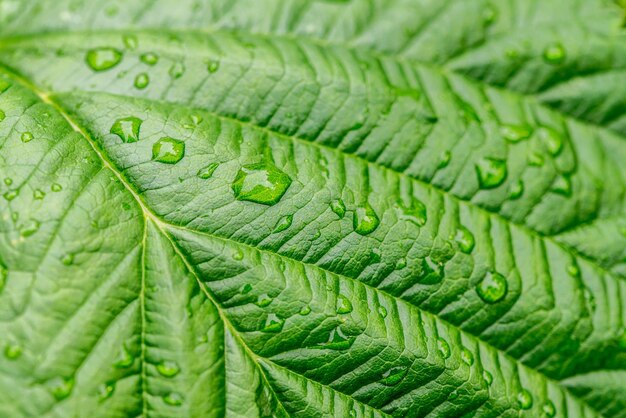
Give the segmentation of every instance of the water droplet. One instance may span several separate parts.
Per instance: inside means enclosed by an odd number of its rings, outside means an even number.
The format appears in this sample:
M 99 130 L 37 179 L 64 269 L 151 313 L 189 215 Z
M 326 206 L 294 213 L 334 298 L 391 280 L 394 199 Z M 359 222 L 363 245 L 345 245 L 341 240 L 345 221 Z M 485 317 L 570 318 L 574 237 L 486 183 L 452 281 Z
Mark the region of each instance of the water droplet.
M 396 270 L 401 270 L 405 268 L 407 264 L 407 262 L 406 258 L 403 257 L 399 259 L 398 260 L 395 267 Z
M 261 204 L 272 205 L 278 203 L 289 187 L 292 181 L 289 176 L 274 166 L 266 163 L 257 163 L 243 166 L 236 175 L 232 187 L 236 199 L 242 201 L 249 201 Z
M 438 350 L 442 357 L 445 359 L 449 358 L 451 354 L 451 350 L 449 345 L 447 341 L 442 338 L 438 338 L 437 340 L 437 344 Z
M 461 349 L 461 358 L 462 362 L 469 366 L 471 366 L 474 362 L 474 357 L 472 353 L 466 348 Z
M 25 132 L 21 134 L 21 140 L 23 143 L 27 143 L 33 140 L 34 138 L 33 134 L 30 132 Z
M 114 48 L 106 47 L 102 47 L 89 50 L 86 55 L 86 61 L 90 68 L 95 71 L 104 71 L 112 68 L 119 64 L 123 56 L 122 52 Z
M 329 337 L 328 341 L 317 346 L 317 348 L 329 349 L 336 350 L 346 350 L 350 348 L 353 344 L 356 338 L 352 336 L 348 337 L 341 330 L 339 326 L 331 331 Z
M 99 401 L 103 401 L 111 397 L 113 394 L 115 390 L 115 384 L 113 383 L 107 383 L 102 385 L 101 385 L 98 390 L 99 394 Z
M 276 314 L 270 313 L 267 318 L 264 326 L 261 331 L 269 333 L 277 333 L 281 331 L 284 325 L 284 319 L 280 318 Z
M 243 286 L 242 287 L 240 293 L 242 294 L 246 294 L 250 292 L 253 288 L 251 284 L 247 283 Z
M 183 397 L 179 394 L 173 392 L 168 394 L 163 397 L 163 401 L 168 405 L 173 406 L 178 406 L 182 405 L 183 401 Z
M 219 68 L 220 63 L 216 60 L 208 60 L 207 63 L 207 68 L 210 73 L 215 73 Z
M 54 192 L 60 192 L 62 189 L 62 185 L 58 183 L 55 183 L 51 185 L 51 191 Z
M 4 111 L 0 110 L 0 122 L 1 122 L 5 119 L 6 115 Z
M 402 211 L 406 219 L 411 222 L 420 227 L 426 224 L 427 220 L 427 211 L 426 207 L 423 202 L 417 199 L 412 198 L 410 204 L 406 205 L 401 201 L 397 202 Z
M 15 360 L 19 358 L 22 354 L 23 350 L 21 349 L 23 348 L 18 345 L 10 344 L 5 347 L 4 353 L 5 357 L 9 360 Z
M 387 314 L 388 314 L 387 309 L 383 306 L 379 306 L 377 309 L 378 314 L 383 318 L 386 318 Z
M 31 236 L 37 232 L 40 226 L 39 222 L 35 220 L 29 220 L 28 222 L 24 224 L 20 230 L 20 235 L 23 237 L 27 237 Z
M 171 378 L 175 376 L 180 372 L 180 368 L 176 362 L 172 361 L 163 361 L 156 366 L 158 373 L 165 377 Z
M 73 389 L 74 385 L 74 378 L 55 378 L 49 382 L 49 388 L 51 393 L 57 400 L 61 400 L 67 398 L 71 393 Z
M 572 260 L 572 263 L 567 266 L 567 271 L 569 275 L 575 278 L 580 278 L 581 273 L 578 265 L 575 260 Z
M 305 316 L 311 313 L 311 307 L 308 305 L 306 305 L 302 307 L 299 312 L 300 315 Z
M 114 367 L 123 369 L 124 368 L 128 368 L 133 365 L 133 364 L 135 360 L 134 356 L 130 353 L 126 346 L 122 346 L 122 348 L 117 360 L 114 363 Z
M 140 128 L 143 121 L 140 119 L 132 116 L 130 117 L 123 118 L 116 120 L 110 129 L 110 133 L 118 136 L 122 141 L 126 143 L 130 143 L 137 142 L 139 139 Z
M 150 81 L 149 77 L 147 73 L 141 73 L 136 76 L 134 83 L 134 86 L 138 89 L 143 89 L 147 87 L 149 85 Z
M 238 250 L 233 253 L 232 258 L 237 261 L 239 261 L 243 260 L 244 256 L 243 252 L 242 252 Z
M 422 271 L 421 277 L 418 279 L 419 283 L 429 285 L 437 284 L 441 282 L 445 276 L 444 271 L 444 263 L 440 261 L 436 261 L 430 256 L 426 256 L 428 257 L 423 258 L 421 263 Z
M 529 165 L 539 167 L 543 165 L 544 163 L 544 156 L 537 152 L 531 152 L 528 157 L 528 161 Z
M 293 220 L 293 216 L 291 215 L 287 215 L 279 219 L 274 228 L 273 232 L 276 233 L 281 232 L 287 229 L 291 226 Z
M 555 193 L 568 197 L 572 195 L 572 186 L 570 177 L 566 175 L 562 175 L 557 177 L 553 183 L 550 190 Z
M 533 403 L 533 399 L 531 394 L 528 390 L 523 389 L 518 393 L 517 398 L 517 400 L 519 405 L 521 409 L 529 409 L 531 408 Z
M 538 130 L 539 137 L 546 147 L 549 153 L 554 156 L 558 155 L 562 151 L 563 145 L 563 140 L 561 136 L 558 132 L 553 129 L 547 127 L 543 127 Z
M 549 400 L 543 405 L 542 410 L 545 416 L 551 418 L 555 416 L 556 414 L 556 409 L 554 403 Z
M 159 58 L 157 54 L 150 52 L 143 54 L 140 56 L 140 60 L 144 63 L 151 66 L 156 65 L 158 62 Z
M 263 294 L 259 296 L 257 300 L 256 305 L 263 308 L 268 306 L 273 302 L 273 298 L 266 294 Z
M 204 167 L 197 172 L 197 176 L 202 179 L 208 179 L 212 177 L 215 171 L 219 166 L 219 163 L 215 162 L 208 165 Z
M 366 204 L 362 207 L 358 207 L 355 211 L 353 221 L 353 225 L 355 232 L 361 235 L 367 235 L 375 231 L 379 225 L 380 221 L 375 211 L 369 204 Z
M 10 186 L 13 184 L 13 180 L 11 178 L 7 177 L 4 180 L 5 185 Z
M 385 372 L 382 377 L 381 383 L 386 386 L 393 386 L 398 384 L 404 379 L 408 372 L 408 368 L 400 366 L 401 367 L 394 367 Z
M 9 190 L 3 194 L 3 196 L 7 201 L 11 201 L 17 197 L 19 193 L 19 191 L 17 190 Z
M 138 41 L 136 36 L 134 35 L 124 35 L 123 38 L 123 42 L 126 47 L 127 48 L 132 50 L 136 49 L 138 45 Z
M 458 245 L 460 250 L 464 253 L 468 254 L 472 252 L 474 248 L 475 244 L 475 240 L 473 235 L 468 229 L 463 226 L 459 226 L 457 229 L 455 237 L 454 236 L 455 241 Z
M 337 298 L 336 308 L 336 312 L 339 314 L 347 314 L 353 311 L 353 307 L 351 303 L 350 300 L 343 295 L 339 294 Z
M 176 63 L 175 63 L 170 67 L 169 72 L 168 72 L 171 78 L 176 79 L 181 78 L 185 71 L 185 68 L 183 64 L 178 62 Z
M 330 203 L 330 207 L 333 212 L 341 219 L 345 216 L 346 208 L 346 207 L 342 199 L 336 199 L 338 200 L 334 200 Z
M 475 166 L 478 178 L 479 186 L 482 189 L 491 189 L 499 186 L 503 183 L 507 176 L 507 171 L 506 162 L 503 160 L 488 157 L 480 160 Z
M 557 65 L 563 63 L 566 57 L 566 53 L 564 47 L 558 43 L 547 46 L 543 52 L 543 56 L 546 62 L 553 65 Z
M 512 200 L 518 199 L 523 194 L 524 190 L 524 184 L 522 180 L 518 180 L 510 185 L 508 198 Z
M 501 135 L 509 142 L 517 143 L 530 137 L 532 133 L 532 129 L 527 126 L 517 125 L 505 124 L 501 126 L 500 131 Z
M 69 253 L 62 257 L 62 263 L 67 266 L 72 265 L 74 261 L 74 254 L 70 253 Z
M 506 278 L 500 274 L 495 272 L 488 272 L 484 278 L 477 284 L 476 291 L 480 298 L 487 303 L 495 303 L 500 301 L 506 296 L 508 289 L 508 284 Z
M 44 191 L 40 189 L 36 189 L 33 193 L 33 198 L 36 200 L 43 200 L 45 196 L 45 192 Z
M 152 151 L 152 159 L 156 161 L 168 164 L 175 164 L 183 158 L 185 151 L 185 144 L 183 141 L 167 137 L 159 139 L 153 146 Z
M 493 377 L 491 373 L 485 370 L 484 370 L 482 374 L 483 378 L 487 384 L 487 385 L 491 385 L 493 381 Z
M 441 154 L 438 165 L 438 169 L 440 169 L 444 168 L 449 165 L 449 164 L 451 160 L 451 155 L 450 151 L 445 151 Z

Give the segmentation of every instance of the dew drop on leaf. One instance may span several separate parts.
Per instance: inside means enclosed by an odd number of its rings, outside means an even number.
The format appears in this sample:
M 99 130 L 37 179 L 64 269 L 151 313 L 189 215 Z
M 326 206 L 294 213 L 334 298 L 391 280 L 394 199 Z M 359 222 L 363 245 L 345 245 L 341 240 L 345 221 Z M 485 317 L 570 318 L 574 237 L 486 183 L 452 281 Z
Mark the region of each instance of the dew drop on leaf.
M 240 293 L 242 294 L 246 294 L 250 292 L 253 288 L 251 284 L 247 283 L 243 286 L 242 287 Z
M 136 77 L 134 81 L 134 86 L 138 89 L 144 89 L 149 85 L 150 81 L 150 79 L 147 73 L 141 73 L 136 76 Z
M 49 383 L 49 388 L 51 393 L 55 399 L 60 400 L 64 399 L 70 396 L 73 389 L 75 383 L 73 378 L 59 378 L 52 379 Z
M 378 314 L 383 318 L 386 318 L 387 314 L 388 314 L 387 309 L 383 306 L 379 306 L 377 309 Z
M 408 368 L 400 366 L 401 367 L 394 367 L 385 372 L 382 377 L 381 382 L 383 385 L 390 386 L 394 386 L 401 382 L 404 378 L 408 372 Z
M 62 185 L 58 183 L 55 183 L 51 185 L 51 191 L 54 192 L 60 192 L 62 189 Z
M 339 314 L 347 314 L 351 312 L 352 312 L 353 308 L 352 304 L 348 298 L 343 295 L 340 294 L 337 296 L 336 311 Z
M 495 272 L 488 272 L 484 278 L 477 284 L 476 291 L 479 297 L 486 303 L 495 303 L 500 301 L 506 296 L 508 289 L 508 284 L 506 278 L 500 274 Z
M 341 330 L 339 326 L 331 331 L 329 337 L 328 341 L 319 345 L 318 348 L 330 349 L 335 350 L 346 350 L 350 348 L 353 344 L 356 338 L 352 336 L 348 337 Z
M 4 353 L 5 357 L 9 360 L 15 360 L 19 358 L 22 354 L 22 347 L 18 345 L 12 344 L 10 344 L 5 347 Z
M 287 215 L 278 220 L 278 221 L 275 226 L 273 231 L 274 233 L 278 233 L 283 231 L 287 229 L 292 225 L 293 217 L 292 215 Z
M 517 398 L 517 400 L 519 405 L 521 409 L 529 409 L 531 408 L 533 403 L 533 399 L 531 394 L 528 390 L 523 389 L 518 393 Z
M 211 60 L 207 61 L 207 68 L 210 73 L 215 73 L 219 68 L 220 63 L 216 60 Z
M 311 307 L 308 305 L 306 305 L 302 307 L 299 312 L 300 315 L 305 316 L 311 313 Z
M 572 193 L 572 189 L 571 178 L 566 175 L 562 175 L 557 177 L 553 183 L 550 190 L 555 193 L 564 196 L 569 197 Z
M 172 361 L 163 361 L 157 365 L 156 368 L 159 374 L 163 375 L 162 376 L 170 378 L 176 376 L 180 372 L 180 368 L 176 362 Z
M 134 35 L 124 35 L 123 38 L 123 42 L 126 48 L 132 50 L 136 49 L 138 45 L 138 41 L 136 36 Z
M 341 219 L 345 216 L 346 208 L 346 207 L 342 199 L 336 199 L 338 200 L 334 200 L 330 203 L 330 207 L 333 212 Z
M 19 192 L 18 190 L 9 190 L 3 194 L 4 199 L 8 201 L 12 201 L 14 199 L 18 196 Z
M 168 72 L 171 78 L 176 79 L 180 78 L 184 74 L 185 70 L 184 64 L 180 63 L 174 63 L 170 68 Z
M 171 406 L 181 406 L 183 403 L 183 398 L 180 394 L 173 392 L 164 396 L 163 399 L 164 403 Z
M 30 132 L 25 132 L 23 133 L 22 133 L 20 138 L 23 143 L 27 143 L 33 140 L 34 138 L 33 134 Z
M 65 255 L 64 255 L 61 260 L 64 265 L 69 266 L 73 264 L 74 260 L 74 254 L 70 253 L 69 253 Z
M 537 152 L 531 152 L 528 157 L 528 164 L 532 166 L 539 167 L 543 165 L 544 163 L 544 156 Z
M 183 158 L 185 151 L 185 143 L 180 140 L 168 137 L 164 137 L 159 140 L 153 145 L 152 152 L 152 160 L 168 164 L 175 164 Z
M 516 181 L 510 185 L 508 197 L 512 200 L 515 200 L 521 197 L 524 191 L 524 184 L 522 180 L 518 180 Z
M 450 151 L 444 151 L 441 155 L 439 160 L 438 167 L 440 169 L 444 168 L 449 165 L 449 164 L 451 160 L 451 155 Z
M 447 341 L 446 340 L 442 338 L 438 338 L 437 341 L 437 347 L 439 352 L 444 359 L 445 359 L 449 358 L 451 354 L 451 350 L 449 345 Z
M 268 306 L 273 302 L 273 298 L 266 294 L 261 294 L 258 298 L 256 304 L 258 306 L 263 308 Z
M 464 253 L 468 254 L 472 252 L 474 248 L 475 244 L 475 240 L 473 235 L 468 229 L 463 226 L 459 226 L 457 229 L 456 234 L 454 238 L 455 241 L 458 245 L 460 250 Z
M 157 54 L 150 52 L 143 54 L 140 56 L 140 60 L 144 63 L 151 66 L 156 65 L 158 62 L 159 58 Z
M 20 230 L 20 235 L 23 237 L 28 237 L 34 235 L 38 230 L 40 226 L 40 222 L 36 220 L 30 220 L 24 224 Z
M 8 186 L 10 186 L 14 183 L 13 182 L 12 178 L 8 177 L 7 176 L 4 180 L 4 184 Z
M 491 385 L 493 381 L 493 377 L 491 373 L 485 370 L 484 370 L 482 374 L 483 378 L 487 384 L 487 385 Z
M 277 333 L 281 331 L 284 325 L 284 319 L 280 318 L 276 314 L 270 313 L 267 318 L 265 324 L 261 330 L 262 331 L 268 333 Z
M 563 145 L 563 141 L 562 137 L 558 132 L 551 128 L 543 127 L 538 130 L 539 137 L 543 143 L 546 147 L 549 153 L 554 156 L 558 155 L 562 151 Z
M 232 258 L 237 261 L 239 261 L 243 260 L 244 256 L 243 251 L 242 253 L 239 249 L 232 254 Z
M 500 131 L 501 135 L 509 142 L 516 143 L 526 139 L 530 137 L 532 133 L 532 129 L 528 126 L 518 125 L 505 124 L 501 126 Z
M 507 169 L 506 162 L 503 160 L 488 157 L 480 160 L 475 166 L 480 189 L 491 189 L 499 186 L 503 183 L 507 176 Z
M 100 401 L 104 401 L 112 396 L 115 390 L 115 384 L 113 383 L 105 383 L 98 388 L 99 398 Z
M 286 174 L 272 165 L 265 163 L 259 163 L 242 166 L 234 180 L 232 187 L 236 199 L 242 201 L 249 201 L 261 204 L 272 205 L 278 203 L 291 184 L 291 178 Z
M 86 62 L 91 69 L 95 71 L 104 71 L 112 68 L 119 64 L 123 56 L 122 52 L 114 48 L 108 47 L 102 47 L 89 50 L 86 55 Z
M 398 201 L 398 205 L 402 211 L 405 219 L 420 227 L 426 224 L 427 220 L 427 211 L 426 207 L 423 202 L 415 198 L 412 198 L 410 204 L 406 205 L 402 201 Z
M 543 405 L 542 410 L 543 412 L 545 417 L 551 418 L 555 416 L 556 414 L 556 408 L 553 402 L 549 400 Z
M 220 163 L 214 162 L 202 168 L 197 172 L 197 176 L 202 179 L 208 179 L 212 177 L 215 171 L 219 166 L 219 164 Z
M 553 65 L 557 65 L 563 63 L 566 57 L 566 52 L 563 46 L 559 43 L 555 43 L 546 47 L 543 53 L 543 57 L 546 62 Z
M 126 143 L 130 143 L 137 142 L 139 139 L 140 128 L 143 121 L 140 119 L 133 116 L 119 119 L 114 122 L 110 129 L 110 133 L 118 136 L 122 141 Z
M 396 261 L 395 269 L 397 270 L 401 270 L 405 268 L 407 264 L 407 261 L 405 257 L 398 259 L 397 263 Z
M 117 359 L 114 363 L 114 367 L 122 369 L 131 367 L 132 366 L 135 360 L 134 356 L 130 353 L 126 346 L 122 346 L 122 348 L 120 352 L 120 354 Z
M 580 278 L 580 273 L 581 275 L 580 269 L 578 265 L 574 259 L 567 267 L 567 271 L 569 275 L 575 278 Z
M 374 210 L 369 204 L 365 204 L 364 206 L 356 208 L 354 215 L 353 222 L 353 227 L 356 233 L 363 235 L 367 235 L 375 231 L 379 225 L 380 222 L 378 216 Z
M 431 285 L 440 283 L 444 277 L 444 262 L 437 260 L 433 260 L 432 256 L 428 256 L 424 258 L 423 257 L 421 265 L 422 269 L 422 274 L 418 281 L 422 284 Z
M 474 357 L 472 353 L 466 348 L 461 349 L 461 360 L 470 367 L 474 362 Z
M 45 192 L 44 191 L 40 189 L 36 189 L 33 193 L 33 198 L 36 200 L 43 200 L 45 196 Z

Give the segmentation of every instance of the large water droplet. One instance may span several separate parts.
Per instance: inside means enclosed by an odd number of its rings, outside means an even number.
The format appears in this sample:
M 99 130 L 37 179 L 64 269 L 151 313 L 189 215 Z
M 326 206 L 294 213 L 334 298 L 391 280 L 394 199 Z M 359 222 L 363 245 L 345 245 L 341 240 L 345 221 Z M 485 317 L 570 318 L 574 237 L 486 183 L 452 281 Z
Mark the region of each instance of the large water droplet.
M 159 139 L 153 146 L 152 151 L 152 158 L 156 161 L 168 164 L 175 164 L 183 158 L 185 151 L 185 144 L 183 141 L 167 137 Z
M 456 234 L 454 238 L 456 243 L 458 244 L 459 248 L 462 252 L 467 254 L 471 253 L 475 245 L 475 240 L 473 235 L 468 229 L 463 226 L 459 226 L 457 229 Z
M 566 57 L 566 52 L 563 46 L 559 43 L 555 43 L 547 47 L 546 48 L 543 53 L 543 56 L 546 62 L 553 65 L 557 65 L 564 62 Z
M 123 142 L 128 143 L 137 142 L 139 139 L 140 128 L 143 121 L 140 119 L 132 116 L 130 117 L 123 118 L 116 120 L 110 129 L 110 133 L 118 136 Z
M 331 331 L 328 341 L 317 346 L 319 348 L 329 349 L 336 350 L 346 350 L 350 348 L 353 344 L 356 338 L 352 336 L 348 337 L 341 330 L 339 326 Z
M 283 231 L 287 229 L 292 225 L 293 217 L 292 215 L 286 215 L 277 221 L 273 231 L 274 233 L 278 233 Z
M 134 83 L 134 86 L 138 89 L 144 89 L 149 85 L 150 81 L 150 79 L 147 73 L 141 73 L 136 76 Z
M 215 171 L 219 166 L 219 163 L 215 162 L 204 167 L 197 172 L 197 176 L 202 179 L 208 179 L 212 177 Z
M 51 393 L 55 399 L 60 400 L 67 398 L 71 393 L 73 389 L 75 383 L 73 378 L 59 378 L 52 379 L 49 383 L 49 388 Z
M 402 381 L 408 372 L 408 367 L 404 367 L 400 366 L 401 367 L 394 367 L 385 372 L 382 377 L 381 382 L 384 385 L 388 386 L 392 386 L 396 385 Z
M 27 143 L 33 140 L 34 138 L 33 134 L 30 132 L 25 132 L 23 133 L 22 133 L 20 138 L 23 143 Z
M 170 378 L 176 376 L 180 372 L 180 368 L 176 362 L 172 361 L 163 361 L 156 366 L 157 370 L 162 376 Z
M 519 405 L 521 409 L 529 409 L 531 408 L 533 403 L 533 399 L 531 394 L 528 390 L 523 389 L 518 393 L 517 398 L 517 400 Z
M 551 128 L 543 127 L 538 130 L 539 137 L 546 147 L 549 153 L 554 156 L 558 155 L 561 151 L 563 147 L 563 140 L 561 136 L 558 132 Z
M 550 190 L 555 193 L 567 197 L 571 196 L 572 192 L 572 187 L 571 178 L 566 175 L 562 175 L 557 177 L 553 183 Z
M 245 201 L 249 201 L 261 204 L 272 205 L 278 203 L 291 184 L 291 178 L 286 174 L 274 166 L 266 163 L 257 163 L 243 166 L 237 174 L 232 185 L 236 200 Z
M 15 360 L 19 358 L 22 354 L 23 351 L 21 346 L 13 344 L 10 344 L 5 347 L 4 353 L 5 357 L 9 360 Z
M 158 62 L 159 58 L 157 54 L 150 52 L 146 53 L 145 53 L 140 56 L 140 60 L 144 63 L 151 66 L 156 65 Z
M 181 406 L 183 403 L 183 398 L 180 394 L 172 392 L 164 396 L 163 399 L 164 403 L 171 406 Z
M 347 314 L 351 312 L 352 312 L 353 308 L 352 304 L 348 298 L 343 295 L 340 294 L 337 296 L 336 311 L 339 314 Z
M 353 223 L 353 227 L 356 233 L 363 235 L 367 235 L 375 231 L 379 225 L 380 221 L 375 211 L 370 205 L 366 203 L 365 205 L 356 209 L 354 214 Z
M 508 289 L 508 284 L 506 278 L 500 274 L 495 272 L 488 272 L 484 278 L 477 284 L 476 291 L 480 298 L 487 303 L 495 303 L 500 301 L 506 296 Z
M 346 211 L 346 207 L 342 199 L 336 199 L 338 200 L 334 200 L 330 203 L 330 207 L 333 212 L 341 219 L 345 216 Z
M 545 416 L 546 417 L 551 418 L 555 416 L 556 414 L 556 408 L 553 402 L 549 400 L 543 405 L 542 410 Z
M 501 126 L 500 131 L 501 134 L 507 141 L 515 143 L 526 139 L 530 137 L 532 133 L 532 129 L 528 126 L 518 125 L 505 124 Z
M 106 47 L 102 47 L 89 50 L 86 55 L 86 61 L 90 68 L 96 71 L 104 71 L 112 68 L 119 64 L 123 56 L 122 52 L 114 48 Z
M 444 359 L 445 359 L 449 358 L 451 354 L 451 350 L 449 345 L 447 341 L 446 340 L 442 338 L 438 338 L 437 341 L 437 347 L 439 352 Z
M 3 194 L 4 199 L 8 201 L 12 201 L 14 199 L 18 196 L 19 192 L 18 190 L 9 190 Z
M 499 186 L 503 183 L 507 176 L 507 171 L 506 162 L 503 160 L 488 157 L 480 160 L 475 166 L 478 178 L 479 186 L 482 189 L 491 189 Z
M 280 318 L 276 314 L 270 313 L 267 318 L 264 326 L 261 331 L 269 333 L 277 333 L 281 331 L 284 325 L 284 319 Z

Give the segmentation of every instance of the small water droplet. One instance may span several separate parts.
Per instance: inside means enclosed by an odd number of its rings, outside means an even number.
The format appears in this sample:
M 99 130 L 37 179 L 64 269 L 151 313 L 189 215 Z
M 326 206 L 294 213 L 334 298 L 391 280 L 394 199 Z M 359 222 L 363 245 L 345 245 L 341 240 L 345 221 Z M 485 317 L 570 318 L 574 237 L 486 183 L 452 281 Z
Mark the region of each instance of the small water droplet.
M 15 360 L 19 358 L 22 354 L 23 351 L 21 346 L 13 344 L 10 344 L 5 347 L 4 353 L 5 357 L 9 360 Z
M 405 268 L 407 264 L 407 262 L 406 258 L 403 257 L 399 259 L 398 260 L 395 267 L 396 270 L 401 270 Z
M 383 318 L 386 318 L 387 314 L 388 314 L 387 309 L 383 306 L 379 306 L 377 309 L 378 314 Z
M 138 45 L 138 41 L 136 36 L 134 35 L 124 35 L 123 38 L 123 42 L 126 47 L 127 48 L 132 50 L 136 49 Z
M 305 316 L 311 313 L 311 307 L 308 305 L 306 305 L 302 307 L 299 312 L 300 315 Z
M 562 175 L 557 177 L 553 183 L 550 190 L 555 193 L 567 197 L 571 196 L 572 192 L 572 187 L 571 178 L 566 175 Z
M 99 401 L 103 401 L 111 397 L 113 394 L 115 390 L 115 384 L 113 383 L 106 383 L 102 385 L 101 385 L 98 390 L 99 394 Z
M 13 184 L 13 180 L 11 178 L 7 177 L 4 180 L 5 185 L 10 186 Z
M 457 229 L 455 237 L 454 236 L 455 241 L 458 245 L 460 250 L 464 253 L 468 254 L 472 252 L 474 248 L 475 244 L 475 240 L 473 235 L 468 229 L 463 226 L 459 225 Z
M 492 304 L 500 301 L 506 296 L 508 289 L 508 284 L 506 278 L 501 274 L 494 272 L 488 272 L 484 278 L 477 284 L 476 291 L 479 296 L 484 302 Z
M 70 253 L 69 253 L 65 255 L 64 255 L 61 260 L 64 265 L 69 266 L 73 264 L 74 260 L 74 254 Z
M 400 366 L 398 367 L 394 367 L 385 372 L 382 376 L 381 383 L 386 386 L 394 386 L 401 382 L 404 379 L 408 372 L 408 368 Z
M 19 193 L 19 191 L 17 190 L 9 190 L 3 194 L 3 196 L 7 201 L 11 201 L 17 197 Z
M 580 278 L 581 273 L 578 265 L 575 260 L 572 260 L 572 263 L 567 266 L 567 271 L 569 275 L 575 278 Z
M 365 205 L 356 209 L 354 214 L 353 223 L 353 227 L 355 232 L 361 235 L 367 235 L 375 231 L 379 225 L 380 221 L 375 211 L 369 204 L 365 204 Z
M 272 165 L 264 163 L 258 163 L 241 167 L 234 180 L 232 187 L 236 199 L 242 201 L 249 201 L 261 204 L 272 205 L 278 203 L 291 184 L 292 180 L 288 175 Z
M 438 169 L 440 169 L 444 168 L 449 165 L 449 164 L 451 160 L 451 155 L 450 151 L 445 151 L 441 154 L 438 165 Z
M 273 302 L 273 298 L 266 294 L 261 294 L 258 298 L 256 304 L 258 306 L 263 308 L 268 306 Z
M 215 73 L 219 68 L 220 63 L 216 60 L 208 60 L 207 63 L 207 68 L 210 73 Z
M 398 205 L 402 211 L 405 219 L 411 222 L 420 227 L 425 225 L 427 221 L 427 211 L 426 207 L 423 202 L 417 199 L 412 198 L 409 205 L 405 205 L 402 201 L 398 201 Z
M 466 348 L 461 349 L 461 359 L 466 365 L 471 366 L 474 362 L 474 357 L 472 353 Z
M 240 293 L 242 294 L 246 294 L 250 292 L 253 288 L 251 284 L 247 283 L 241 288 Z
M 185 68 L 183 64 L 178 62 L 176 63 L 175 63 L 170 67 L 169 72 L 168 72 L 171 78 L 176 79 L 181 78 L 185 71 Z
M 281 331 L 284 325 L 284 319 L 280 318 L 276 314 L 270 313 L 267 318 L 264 326 L 261 331 L 269 333 L 277 333 Z
M 522 180 L 518 180 L 510 185 L 508 198 L 512 200 L 515 200 L 521 197 L 524 191 L 524 184 Z
M 333 212 L 341 219 L 345 216 L 346 208 L 346 207 L 342 199 L 336 199 L 338 200 L 334 200 L 330 203 L 330 207 Z
M 553 65 L 557 65 L 563 63 L 566 57 L 566 53 L 564 47 L 558 43 L 547 46 L 543 52 L 543 56 L 546 62 Z
M 143 89 L 147 87 L 149 85 L 150 81 L 149 77 L 147 73 L 141 73 L 136 76 L 134 83 L 134 86 L 138 89 Z
M 558 155 L 562 151 L 563 147 L 563 140 L 561 135 L 555 130 L 551 128 L 545 127 L 541 127 L 538 131 L 539 137 L 546 147 L 549 153 L 554 156 Z
M 143 121 L 140 119 L 132 116 L 130 117 L 123 118 L 116 120 L 110 129 L 110 133 L 118 136 L 122 141 L 126 143 L 130 143 L 137 142 L 139 139 L 140 128 Z
M 475 166 L 478 178 L 479 186 L 482 189 L 490 189 L 498 187 L 503 183 L 507 176 L 507 169 L 506 162 L 503 160 L 488 157 L 480 160 Z
M 530 137 L 532 133 L 532 129 L 528 126 L 518 125 L 505 124 L 501 126 L 500 131 L 501 135 L 509 142 L 516 143 L 526 139 Z
M 58 183 L 55 183 L 51 185 L 51 191 L 54 192 L 60 192 L 62 189 L 62 185 Z
M 341 330 L 339 326 L 331 331 L 329 337 L 328 341 L 317 346 L 317 348 L 329 349 L 336 350 L 346 350 L 350 348 L 353 344 L 356 338 L 352 336 L 348 337 Z
M 183 403 L 183 398 L 180 394 L 173 392 L 168 394 L 163 397 L 163 401 L 168 405 L 173 406 L 181 406 Z
M 115 48 L 107 47 L 102 47 L 89 50 L 86 55 L 86 62 L 93 71 L 104 71 L 112 68 L 119 64 L 123 57 L 123 53 Z
M 421 265 L 422 269 L 422 275 L 418 278 L 418 282 L 422 284 L 431 285 L 440 283 L 443 279 L 445 275 L 444 270 L 445 267 L 443 261 L 433 260 L 432 256 L 428 256 L 424 258 L 423 257 Z
M 149 53 L 145 53 L 140 56 L 140 60 L 144 63 L 148 65 L 153 66 L 157 64 L 159 59 L 158 55 L 152 52 L 147 52 Z
M 292 225 L 293 217 L 292 215 L 287 215 L 279 219 L 274 228 L 273 233 L 278 233 L 283 231 L 287 229 Z
M 544 162 L 544 156 L 537 152 L 531 152 L 528 157 L 528 161 L 529 165 L 538 167 L 543 166 Z
M 337 296 L 336 311 L 339 314 L 347 314 L 353 311 L 353 307 L 349 299 L 343 295 L 340 294 Z
M 44 191 L 40 189 L 36 189 L 33 193 L 33 198 L 36 200 L 43 200 L 45 196 L 45 192 Z
M 23 143 L 27 143 L 33 140 L 34 138 L 33 134 L 30 132 L 25 132 L 21 134 L 21 140 Z
M 525 389 L 523 389 L 518 393 L 517 398 L 517 400 L 519 405 L 521 409 L 529 409 L 531 408 L 533 403 L 533 399 L 531 393 Z
M 438 338 L 437 340 L 437 344 L 438 350 L 442 357 L 445 359 L 449 358 L 451 354 L 451 350 L 449 345 L 447 341 L 446 340 L 442 338 Z
M 233 253 L 232 258 L 237 261 L 239 261 L 243 260 L 244 256 L 243 252 L 242 252 L 238 250 Z
M 20 235 L 23 237 L 27 237 L 31 236 L 37 232 L 40 226 L 40 225 L 39 221 L 34 220 L 30 220 L 24 224 L 20 230 Z
M 51 393 L 55 399 L 60 400 L 64 399 L 70 396 L 74 386 L 74 378 L 55 378 L 49 382 L 49 388 Z
M 208 179 L 212 177 L 215 171 L 219 166 L 219 163 L 215 162 L 208 165 L 204 167 L 197 172 L 197 176 L 202 179 Z
M 159 162 L 169 164 L 175 164 L 183 158 L 185 151 L 185 144 L 183 141 L 168 137 L 164 137 L 159 140 L 153 145 L 152 152 L 152 159 Z
M 487 385 L 491 385 L 493 381 L 493 377 L 491 373 L 485 370 L 484 370 L 482 374 L 483 378 L 487 384 Z
M 156 366 L 158 373 L 165 377 L 171 378 L 175 376 L 180 372 L 180 368 L 176 362 L 172 361 L 163 361 Z
M 122 346 L 120 353 L 120 354 L 117 359 L 114 363 L 114 367 L 123 369 L 132 366 L 135 360 L 134 356 L 130 353 L 126 346 Z
M 543 405 L 542 410 L 543 412 L 545 417 L 551 418 L 555 416 L 556 414 L 556 408 L 553 402 L 549 400 Z

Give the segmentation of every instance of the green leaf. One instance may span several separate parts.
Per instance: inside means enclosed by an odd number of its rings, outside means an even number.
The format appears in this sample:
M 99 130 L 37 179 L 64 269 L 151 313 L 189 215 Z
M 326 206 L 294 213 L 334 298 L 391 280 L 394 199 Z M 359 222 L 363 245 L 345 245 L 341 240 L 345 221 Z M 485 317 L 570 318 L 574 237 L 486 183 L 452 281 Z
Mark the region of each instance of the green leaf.
M 625 417 L 626 305 L 626 121 L 623 117 L 626 57 L 621 7 L 607 0 L 430 1 L 426 0 L 275 0 L 33 1 L 3 0 L 0 7 L 0 417 L 380 417 L 539 416 Z

